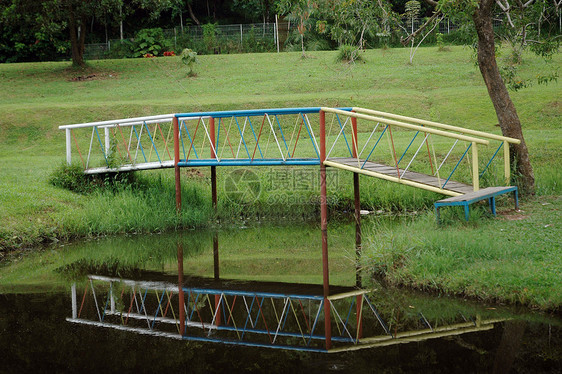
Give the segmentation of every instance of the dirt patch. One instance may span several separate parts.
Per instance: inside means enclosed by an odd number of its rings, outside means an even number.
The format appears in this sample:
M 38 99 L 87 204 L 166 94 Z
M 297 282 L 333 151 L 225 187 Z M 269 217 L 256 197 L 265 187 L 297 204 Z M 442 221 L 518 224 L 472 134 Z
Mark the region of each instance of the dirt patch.
M 507 211 L 501 212 L 496 213 L 504 219 L 510 221 L 515 221 L 527 219 L 530 215 L 524 214 L 520 211 L 511 210 Z
M 103 72 L 101 73 L 95 73 L 71 77 L 69 80 L 74 82 L 91 81 L 99 80 L 112 79 L 117 78 L 117 74 L 113 72 L 105 73 L 107 72 Z

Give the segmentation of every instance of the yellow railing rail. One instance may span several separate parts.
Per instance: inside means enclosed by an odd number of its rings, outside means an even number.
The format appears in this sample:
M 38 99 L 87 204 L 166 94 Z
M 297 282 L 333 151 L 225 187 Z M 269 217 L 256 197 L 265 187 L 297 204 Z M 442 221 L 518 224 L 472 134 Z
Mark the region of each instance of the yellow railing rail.
M 356 118 L 365 119 L 370 121 L 377 122 L 418 131 L 461 140 L 484 145 L 489 145 L 489 141 L 486 140 L 445 131 L 426 127 L 410 124 L 386 118 L 379 117 L 358 113 L 350 112 L 332 108 L 322 107 L 321 110 L 323 111 Z
M 358 107 L 353 107 L 352 110 L 358 113 L 381 116 L 393 119 L 407 121 L 425 126 L 429 126 L 442 129 L 459 132 L 463 134 L 473 135 L 487 139 L 497 140 L 503 142 L 504 164 L 504 173 L 506 186 L 510 184 L 510 152 L 508 143 L 515 144 L 520 144 L 522 140 L 514 138 L 498 135 L 476 130 L 469 129 L 457 126 L 449 125 L 437 122 L 420 119 L 412 117 L 405 116 Z
M 457 131 L 466 134 L 477 136 L 484 138 L 502 141 L 515 144 L 520 144 L 521 140 L 513 138 L 502 136 L 485 132 L 440 123 L 426 120 L 389 113 L 368 109 L 356 107 L 352 107 L 354 112 L 372 115 L 385 117 L 393 119 L 407 121 L 421 125 L 434 127 L 452 131 Z
M 362 108 L 353 108 L 353 112 L 332 108 L 322 107 L 321 111 L 358 119 L 362 119 L 421 132 L 468 142 L 472 143 L 472 183 L 474 192 L 479 190 L 479 158 L 478 145 L 484 145 L 488 146 L 490 143 L 488 139 L 501 141 L 503 145 L 505 162 L 504 163 L 506 183 L 509 183 L 510 174 L 509 151 L 509 143 L 519 144 L 520 140 L 516 139 L 464 128 L 403 116 Z M 439 189 L 427 186 L 423 186 L 422 188 L 443 193 L 443 189 Z M 389 180 L 394 177 L 376 175 Z M 322 160 L 327 165 L 331 164 L 329 160 Z M 400 183 L 405 183 L 401 178 L 397 178 Z M 358 136 L 354 133 L 354 144 Z M 419 188 L 418 183 L 412 182 Z

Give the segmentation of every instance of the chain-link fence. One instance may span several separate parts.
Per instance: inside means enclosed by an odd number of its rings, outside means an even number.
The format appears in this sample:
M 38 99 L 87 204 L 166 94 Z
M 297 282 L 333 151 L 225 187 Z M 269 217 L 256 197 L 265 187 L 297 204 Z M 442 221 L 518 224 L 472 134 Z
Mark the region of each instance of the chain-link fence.
M 272 51 L 276 50 L 277 38 L 279 38 L 281 47 L 288 34 L 297 32 L 297 24 L 284 22 L 278 24 L 278 31 L 275 23 L 190 26 L 178 27 L 163 30 L 165 38 L 175 51 L 185 48 L 190 48 L 202 53 L 228 53 L 251 52 Z M 121 39 L 111 39 L 107 43 L 85 44 L 85 59 L 99 59 L 105 56 L 111 51 L 113 46 L 121 44 Z M 458 31 L 459 25 L 446 18 L 440 22 L 437 32 L 446 35 Z M 412 32 L 419 28 L 425 21 L 424 19 L 415 19 L 411 20 L 404 20 L 402 26 L 407 32 Z M 499 27 L 503 24 L 501 17 L 494 17 L 494 27 Z
M 276 23 L 261 23 L 255 24 L 215 25 L 177 27 L 170 29 L 162 29 L 165 37 L 174 50 L 188 47 L 201 52 L 213 53 L 216 48 L 221 49 L 229 49 L 225 52 L 253 52 L 258 47 L 259 51 L 268 50 L 274 50 L 277 40 L 276 27 Z M 103 58 L 106 54 L 112 50 L 112 46 L 116 46 L 123 42 L 119 39 L 112 39 L 105 43 L 86 44 L 85 49 L 85 59 L 96 59 Z M 128 40 L 134 43 L 134 38 Z

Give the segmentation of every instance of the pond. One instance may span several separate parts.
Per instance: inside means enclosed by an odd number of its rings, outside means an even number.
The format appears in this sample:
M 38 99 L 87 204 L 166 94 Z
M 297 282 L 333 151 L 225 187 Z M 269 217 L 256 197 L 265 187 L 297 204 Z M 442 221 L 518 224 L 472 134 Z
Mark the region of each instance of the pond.
M 369 256 L 359 257 L 355 249 L 355 226 L 347 223 L 329 224 L 330 296 L 324 300 L 319 225 L 293 221 L 286 225 L 255 223 L 220 229 L 194 230 L 177 233 L 120 236 L 54 246 L 13 259 L 0 269 L 0 372 L 198 372 L 429 372 L 562 372 L 562 319 L 518 308 L 476 303 L 440 295 L 431 295 L 386 288 L 361 269 L 368 268 Z M 331 346 L 325 350 L 328 334 Z

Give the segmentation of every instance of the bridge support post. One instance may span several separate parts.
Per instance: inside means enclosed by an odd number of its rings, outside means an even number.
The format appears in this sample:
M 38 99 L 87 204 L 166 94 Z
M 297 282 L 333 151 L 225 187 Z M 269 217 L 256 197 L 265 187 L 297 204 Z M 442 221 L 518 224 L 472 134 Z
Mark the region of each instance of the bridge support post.
M 71 139 L 72 134 L 71 133 L 72 129 L 67 129 L 65 130 L 66 140 L 66 157 L 67 165 L 71 165 L 72 161 L 72 137 Z
M 216 214 L 217 204 L 217 197 L 216 166 L 211 166 L 211 172 L 212 204 Z M 209 120 L 210 135 L 211 151 L 211 156 L 212 160 L 217 158 L 216 152 L 215 129 L 215 120 L 212 116 Z
M 186 317 L 184 305 L 185 305 L 183 286 L 183 246 L 181 242 L 181 236 L 179 242 L 178 240 L 177 247 L 178 269 L 178 296 L 179 302 L 178 300 L 179 306 L 178 304 L 179 312 L 179 317 L 180 335 L 183 336 L 185 335 L 185 328 L 186 324 L 185 323 Z
M 213 236 L 213 245 L 214 267 L 214 278 L 216 282 L 220 279 L 219 268 L 218 233 L 215 232 Z M 212 205 L 216 215 L 217 205 L 218 200 L 217 195 L 217 181 L 216 166 L 211 166 L 211 179 L 212 201 Z M 211 148 L 211 157 L 213 160 L 217 158 L 216 152 L 215 121 L 214 117 L 209 118 L 209 132 Z M 220 295 L 215 295 L 215 326 L 221 326 L 220 301 Z
M 176 201 L 176 209 L 179 214 L 181 211 L 181 184 L 179 162 L 180 157 L 179 144 L 179 125 L 178 118 L 174 116 L 173 120 L 173 124 L 174 156 L 175 179 Z
M 220 279 L 219 255 L 218 232 L 214 232 L 213 237 L 213 261 L 214 269 L 213 267 L 214 275 L 214 280 L 218 282 Z M 220 302 L 220 295 L 215 295 L 215 301 L 214 299 L 215 307 L 215 312 L 216 314 L 215 323 L 216 327 L 221 325 Z
M 360 265 L 362 249 L 362 240 L 361 223 L 360 200 L 360 196 L 359 173 L 353 173 L 354 189 L 355 220 L 355 241 L 356 263 L 356 283 L 357 287 L 361 287 L 361 272 L 360 274 L 361 267 Z
M 324 306 L 325 328 L 325 346 L 328 351 L 331 347 L 331 305 L 328 298 L 329 294 L 329 270 L 328 253 L 327 230 L 327 197 L 326 174 L 326 167 L 323 162 L 325 161 L 326 155 L 325 112 L 320 110 L 320 178 L 321 196 L 320 200 L 321 208 L 321 225 L 322 247 L 323 271 L 323 286 Z
M 356 285 L 361 288 L 360 262 L 361 254 L 361 227 L 360 204 L 360 197 L 359 174 L 354 172 L 353 175 L 354 197 L 355 218 L 356 226 L 355 244 L 356 256 Z M 354 158 L 359 158 L 358 151 L 358 139 L 357 120 L 356 116 L 351 118 L 352 124 L 352 153 Z

